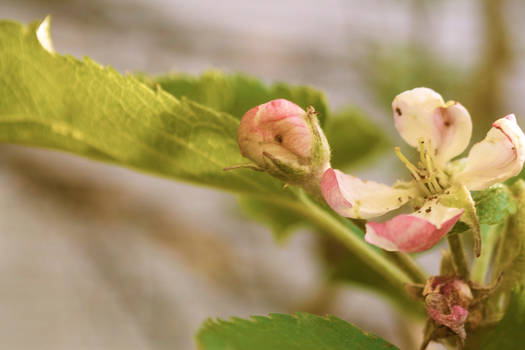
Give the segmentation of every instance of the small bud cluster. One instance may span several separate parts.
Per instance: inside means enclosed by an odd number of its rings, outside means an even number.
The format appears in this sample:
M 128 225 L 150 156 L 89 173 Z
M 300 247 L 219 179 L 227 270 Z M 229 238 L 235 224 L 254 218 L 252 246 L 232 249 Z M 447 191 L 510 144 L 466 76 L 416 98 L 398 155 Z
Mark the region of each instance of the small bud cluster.
M 466 336 L 465 327 L 469 312 L 468 311 L 473 299 L 472 291 L 467 283 L 453 276 L 434 276 L 429 279 L 425 285 L 422 293 L 425 299 L 425 304 L 429 317 L 439 324 L 447 327 L 464 340 Z
M 466 281 L 457 276 L 434 276 L 429 278 L 425 284 L 409 284 L 405 286 L 406 292 L 415 299 L 423 300 L 429 317 L 425 329 L 425 333 L 421 349 L 426 349 L 430 341 L 443 339 L 455 336 L 459 341 L 460 348 L 464 344 L 468 331 L 491 324 L 492 320 L 484 320 L 484 300 L 494 292 L 500 284 L 502 275 L 489 285 L 482 285 L 471 280 Z

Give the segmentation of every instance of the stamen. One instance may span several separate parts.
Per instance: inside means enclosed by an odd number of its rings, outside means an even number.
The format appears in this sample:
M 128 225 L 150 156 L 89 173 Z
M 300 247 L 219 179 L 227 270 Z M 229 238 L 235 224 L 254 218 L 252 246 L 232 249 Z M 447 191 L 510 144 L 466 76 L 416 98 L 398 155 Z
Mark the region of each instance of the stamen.
M 400 149 L 400 147 L 396 147 L 395 146 L 394 151 L 396 155 L 403 163 L 408 169 L 416 181 L 418 185 L 422 190 L 424 192 L 428 195 L 430 195 L 431 194 L 429 190 L 424 186 L 422 177 L 421 176 L 418 171 L 417 167 L 412 164 L 402 153 Z
M 420 159 L 422 162 L 426 160 L 425 153 L 425 143 L 423 138 L 419 138 L 418 143 L 419 141 L 419 151 Z
M 416 166 L 413 165 L 402 153 L 400 149 L 397 145 L 394 149 L 395 154 L 396 154 L 401 161 L 402 161 L 412 174 L 416 180 L 420 180 L 421 179 Z
M 425 162 L 426 168 L 428 172 L 428 181 L 429 186 L 433 188 L 434 193 L 438 192 L 442 189 L 436 177 L 435 171 L 437 167 L 435 165 L 433 161 L 433 157 L 432 157 L 430 152 L 433 152 L 432 144 L 430 138 L 428 142 L 428 147 L 425 147 L 425 141 L 420 137 L 419 142 L 420 148 L 419 146 L 421 160 Z
M 435 177 L 436 181 L 437 184 L 442 188 L 444 188 L 448 186 L 447 176 L 442 170 L 439 166 L 436 166 L 434 157 L 431 156 L 431 160 L 433 167 L 433 168 L 437 173 Z M 432 146 L 431 140 L 429 140 L 429 149 L 433 152 L 435 151 L 434 150 Z
M 425 143 L 423 138 L 419 138 L 419 147 L 420 163 L 419 161 L 420 168 L 425 170 L 426 177 L 425 178 L 425 184 L 431 193 L 435 193 L 439 191 L 440 187 L 436 183 L 434 180 L 433 164 L 429 160 L 429 156 L 428 152 L 425 148 Z

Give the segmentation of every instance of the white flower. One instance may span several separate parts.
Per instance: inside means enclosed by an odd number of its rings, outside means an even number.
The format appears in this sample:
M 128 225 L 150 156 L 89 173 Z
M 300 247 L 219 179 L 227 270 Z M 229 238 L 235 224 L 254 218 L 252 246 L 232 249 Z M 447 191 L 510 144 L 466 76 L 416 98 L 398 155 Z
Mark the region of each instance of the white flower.
M 446 235 L 463 214 L 465 209 L 454 207 L 448 198 L 452 189 L 461 187 L 470 190 L 482 190 L 493 184 L 517 175 L 521 171 L 525 158 L 525 135 L 517 124 L 514 115 L 509 115 L 496 121 L 484 140 L 474 145 L 466 159 L 450 162 L 465 150 L 471 138 L 472 124 L 468 111 L 460 104 L 453 101 L 445 102 L 439 94 L 429 88 L 417 88 L 402 93 L 395 98 L 392 105 L 395 125 L 401 136 L 408 144 L 418 149 L 420 158 L 417 165 L 410 163 L 396 147 L 396 153 L 410 171 L 414 181 L 407 183 L 400 183 L 392 187 L 371 181 L 364 181 L 331 168 L 324 173 L 321 186 L 325 200 L 336 212 L 345 217 L 367 219 L 377 217 L 411 202 L 416 211 L 410 214 L 401 214 L 386 222 L 367 222 L 365 240 L 386 250 L 410 252 L 422 251 L 430 248 Z

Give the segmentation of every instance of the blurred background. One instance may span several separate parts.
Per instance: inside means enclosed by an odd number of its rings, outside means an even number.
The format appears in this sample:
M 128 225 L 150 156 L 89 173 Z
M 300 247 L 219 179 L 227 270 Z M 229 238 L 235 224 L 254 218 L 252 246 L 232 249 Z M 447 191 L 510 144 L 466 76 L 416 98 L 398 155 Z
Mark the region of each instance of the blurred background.
M 268 229 L 243 216 L 233 195 L 157 178 L 61 153 L 1 144 L 0 153 L 0 349 L 194 349 L 193 334 L 207 317 L 246 316 L 274 312 L 306 311 L 321 314 L 335 314 L 385 338 L 404 349 L 416 348 L 422 325 L 400 313 L 399 307 L 343 278 L 332 279 L 327 268 L 330 243 L 320 245 L 317 235 L 305 230 L 277 243 Z M 103 64 L 109 64 L 120 71 L 153 74 L 176 72 L 199 74 L 211 68 L 254 75 L 269 83 L 278 81 L 310 85 L 325 92 L 332 109 L 354 107 L 382 130 L 387 144 L 401 144 L 391 120 L 390 104 L 396 93 L 418 86 L 432 87 L 448 99 L 458 100 L 468 108 L 474 120 L 474 142 L 482 138 L 493 120 L 513 111 L 525 127 L 525 65 L 524 58 L 525 2 L 518 0 L 335 0 L 199 1 L 165 0 L 1 0 L 0 17 L 27 22 L 52 14 L 52 36 L 57 51 L 80 57 L 86 55 Z M 356 174 L 389 183 L 396 179 L 398 166 L 390 151 L 350 169 Z M 438 272 L 439 248 L 417 257 L 432 274 Z

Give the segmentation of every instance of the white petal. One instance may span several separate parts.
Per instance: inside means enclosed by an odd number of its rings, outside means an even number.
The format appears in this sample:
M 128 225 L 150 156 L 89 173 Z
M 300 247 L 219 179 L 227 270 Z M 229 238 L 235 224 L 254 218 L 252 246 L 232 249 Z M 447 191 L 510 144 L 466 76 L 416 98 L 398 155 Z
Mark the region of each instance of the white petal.
M 392 105 L 394 116 L 395 125 L 400 134 L 405 141 L 412 146 L 417 147 L 420 137 L 429 138 L 434 142 L 433 130 L 430 126 L 432 117 L 435 109 L 444 105 L 444 101 L 441 95 L 430 89 L 426 88 L 416 88 L 403 92 L 394 98 Z
M 401 214 L 385 222 L 367 222 L 365 239 L 367 242 L 389 251 L 418 252 L 429 249 L 441 240 L 450 230 L 459 219 L 464 210 L 456 208 L 451 208 L 440 205 L 437 198 L 428 202 L 419 210 L 411 214 Z
M 464 151 L 468 145 L 470 141 L 472 133 L 472 123 L 470 115 L 464 106 L 456 102 L 448 103 L 446 107 L 440 107 L 435 111 L 433 120 L 439 131 L 440 140 L 438 141 L 436 156 L 439 163 L 444 164 Z
M 412 146 L 417 147 L 420 138 L 431 141 L 438 160 L 442 164 L 463 152 L 469 143 L 472 131 L 472 123 L 469 113 L 461 104 L 451 101 L 445 103 L 441 95 L 428 88 L 417 88 L 402 93 L 395 98 L 392 105 L 396 127 L 403 139 Z
M 353 218 L 366 219 L 376 217 L 398 208 L 417 195 L 417 190 L 415 187 L 406 189 L 398 189 L 382 184 L 371 181 L 363 181 L 356 177 L 342 173 L 341 171 L 330 168 L 324 173 L 321 184 L 322 193 L 326 201 L 334 211 L 343 216 Z
M 438 197 L 426 202 L 422 208 L 411 214 L 412 216 L 423 219 L 434 225 L 437 229 L 441 229 L 445 222 L 458 215 L 459 214 L 463 213 L 463 209 L 448 207 L 441 204 L 439 197 Z
M 455 177 L 455 181 L 462 183 L 470 190 L 481 190 L 486 188 L 495 183 L 502 182 L 511 177 L 518 175 L 522 169 L 525 158 L 525 136 L 523 132 L 516 122 L 515 116 L 511 114 L 494 122 L 485 139 L 473 146 L 466 160 L 465 168 Z

